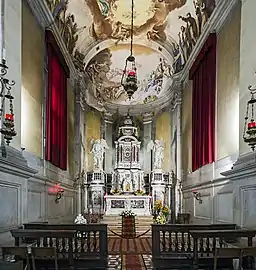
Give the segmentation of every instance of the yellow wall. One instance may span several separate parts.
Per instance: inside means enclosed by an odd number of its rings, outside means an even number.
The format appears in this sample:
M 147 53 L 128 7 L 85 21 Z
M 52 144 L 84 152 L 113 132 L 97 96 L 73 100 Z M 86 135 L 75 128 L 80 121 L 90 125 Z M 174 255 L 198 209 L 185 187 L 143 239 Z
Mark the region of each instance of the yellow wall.
M 183 92 L 182 113 L 182 144 L 182 167 L 185 174 L 186 174 L 192 171 L 192 81 L 188 81 L 186 85 L 185 84 Z
M 240 4 L 236 11 L 232 14 L 223 27 L 218 35 L 217 58 L 217 111 L 216 109 L 217 117 L 217 159 L 223 158 L 239 151 L 239 146 L 239 86 L 240 46 L 240 33 L 241 11 Z
M 68 84 L 67 93 L 68 103 L 67 107 L 68 115 L 68 168 L 70 175 L 73 175 L 74 171 L 74 141 L 75 137 L 74 124 L 75 124 L 74 113 L 75 108 L 74 107 L 74 92 L 69 83 Z
M 157 117 L 156 122 L 156 138 L 157 140 L 161 140 L 163 141 L 165 146 L 164 155 L 164 159 L 163 170 L 168 172 L 169 170 L 170 172 L 170 155 L 171 135 L 171 130 L 170 126 L 171 120 L 171 116 L 170 112 L 163 112 Z
M 91 140 L 94 139 L 100 139 L 101 135 L 101 117 L 100 113 L 93 111 L 89 111 L 91 112 L 86 112 L 86 129 L 85 133 L 86 139 L 86 151 L 87 171 L 93 171 L 93 155 L 94 154 L 90 153 L 91 147 Z
M 26 3 L 22 0 L 22 74 L 22 82 L 21 105 L 21 146 L 26 148 L 27 151 L 31 152 L 40 157 L 42 156 L 42 98 L 44 86 L 43 80 L 44 54 L 44 35 L 41 29 Z

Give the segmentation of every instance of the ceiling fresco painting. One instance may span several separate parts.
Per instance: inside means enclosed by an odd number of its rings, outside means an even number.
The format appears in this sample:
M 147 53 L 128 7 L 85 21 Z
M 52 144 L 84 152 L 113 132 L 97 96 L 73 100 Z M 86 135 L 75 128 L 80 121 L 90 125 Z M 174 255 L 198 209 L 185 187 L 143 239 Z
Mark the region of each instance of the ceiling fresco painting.
M 120 44 L 101 51 L 90 61 L 85 70 L 86 76 L 87 76 L 88 88 L 92 91 L 91 94 L 93 94 L 102 105 L 106 102 L 110 102 L 118 104 L 130 105 L 145 104 L 155 100 L 164 93 L 164 89 L 169 89 L 165 86 L 171 84 L 172 71 L 171 66 L 167 62 L 167 60 L 162 57 L 156 52 L 150 48 L 140 45 L 134 45 L 133 49 L 136 62 L 138 81 L 138 89 L 131 100 L 129 100 L 121 84 L 121 79 L 124 68 L 124 60 L 130 52 L 129 44 Z
M 131 32 L 131 0 L 46 0 L 50 8 L 64 40 L 77 68 L 83 72 L 88 88 L 86 98 L 91 105 L 99 109 L 103 108 L 106 103 L 133 105 L 153 102 L 166 92 L 170 86 L 173 75 L 181 71 L 189 57 L 194 47 L 215 7 L 215 0 L 134 0 L 134 44 L 137 44 L 135 52 L 136 62 L 138 68 L 139 90 L 131 101 L 127 99 L 120 85 L 121 75 L 126 59 L 129 55 L 129 50 L 127 46 L 130 42 Z M 88 48 L 99 47 L 98 54 L 85 64 L 85 56 L 88 52 Z M 169 57 L 164 57 L 161 53 L 151 49 L 153 43 L 157 43 L 168 51 Z M 101 41 L 113 41 L 108 49 L 100 48 Z

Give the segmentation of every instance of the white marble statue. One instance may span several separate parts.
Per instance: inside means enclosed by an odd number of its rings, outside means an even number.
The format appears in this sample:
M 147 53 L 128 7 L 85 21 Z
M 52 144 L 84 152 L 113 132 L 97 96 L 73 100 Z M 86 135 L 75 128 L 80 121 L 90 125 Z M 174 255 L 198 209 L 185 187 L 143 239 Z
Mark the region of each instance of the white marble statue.
M 94 155 L 94 170 L 98 170 L 102 171 L 103 169 L 103 162 L 105 150 L 109 148 L 105 140 L 103 139 L 99 139 L 95 140 L 91 140 L 92 150 L 91 148 L 91 153 L 95 154 Z
M 164 160 L 164 142 L 160 140 L 154 140 L 156 141 L 151 140 L 148 144 L 147 147 L 147 151 L 153 150 L 153 169 L 156 170 L 162 169 L 162 165 Z

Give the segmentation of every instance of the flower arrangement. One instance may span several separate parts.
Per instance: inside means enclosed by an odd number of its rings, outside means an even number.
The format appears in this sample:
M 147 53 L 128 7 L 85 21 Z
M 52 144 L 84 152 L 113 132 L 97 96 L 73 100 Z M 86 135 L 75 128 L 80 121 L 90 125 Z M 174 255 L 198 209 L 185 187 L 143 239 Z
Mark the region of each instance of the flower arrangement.
M 138 189 L 138 190 L 134 192 L 134 195 L 145 195 L 145 192 L 142 190 Z
M 162 201 L 158 200 L 154 203 L 153 211 L 154 221 L 158 224 L 165 224 L 167 220 L 169 214 L 169 210 L 168 206 L 164 205 L 163 205 Z
M 167 220 L 166 219 L 165 215 L 162 213 L 161 213 L 156 217 L 155 222 L 158 224 L 165 224 Z
M 137 215 L 135 213 L 130 210 L 125 210 L 121 212 L 120 216 L 127 217 L 134 217 Z

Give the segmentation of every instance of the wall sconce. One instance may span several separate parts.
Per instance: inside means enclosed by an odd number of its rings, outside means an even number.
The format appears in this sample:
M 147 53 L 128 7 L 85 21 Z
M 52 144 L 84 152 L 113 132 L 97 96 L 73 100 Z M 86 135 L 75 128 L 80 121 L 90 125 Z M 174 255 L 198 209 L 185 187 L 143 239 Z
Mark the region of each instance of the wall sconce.
M 13 104 L 13 100 L 14 98 L 11 93 L 11 90 L 15 83 L 14 81 L 11 81 L 5 77 L 6 76 L 8 71 L 8 67 L 5 59 L 2 59 L 1 63 L 0 64 L 0 96 L 1 100 L 0 113 L 0 117 L 2 121 L 0 131 L 3 135 L 7 145 L 9 145 L 11 141 L 17 134 L 15 130 L 14 119 Z M 6 105 L 5 103 L 6 99 L 9 100 L 9 108 L 4 105 Z M 3 117 L 4 113 L 6 113 L 4 119 Z
M 51 194 L 52 194 L 56 196 L 55 201 L 56 203 L 60 203 L 59 202 L 63 195 L 64 191 L 64 190 L 61 186 L 60 188 L 60 184 L 56 184 L 54 187 L 50 187 L 48 190 L 48 193 Z
M 200 203 L 198 204 L 202 204 L 201 193 L 194 189 L 193 188 L 193 192 L 192 190 L 194 198 Z

